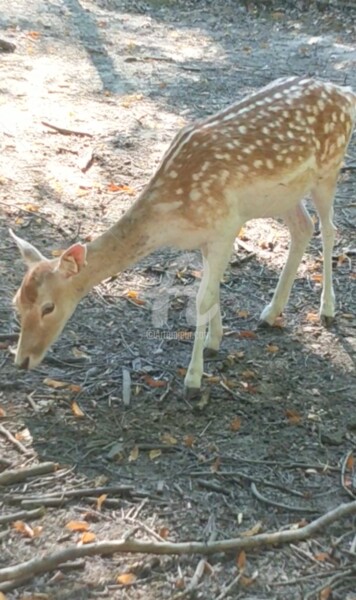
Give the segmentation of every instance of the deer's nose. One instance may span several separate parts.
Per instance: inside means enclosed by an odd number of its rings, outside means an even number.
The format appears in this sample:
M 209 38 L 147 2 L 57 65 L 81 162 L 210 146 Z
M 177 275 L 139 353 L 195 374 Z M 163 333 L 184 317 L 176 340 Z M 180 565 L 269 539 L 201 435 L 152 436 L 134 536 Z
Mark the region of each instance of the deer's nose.
M 19 366 L 20 366 L 21 369 L 23 369 L 27 370 L 29 367 L 30 358 L 28 357 L 26 357 Z

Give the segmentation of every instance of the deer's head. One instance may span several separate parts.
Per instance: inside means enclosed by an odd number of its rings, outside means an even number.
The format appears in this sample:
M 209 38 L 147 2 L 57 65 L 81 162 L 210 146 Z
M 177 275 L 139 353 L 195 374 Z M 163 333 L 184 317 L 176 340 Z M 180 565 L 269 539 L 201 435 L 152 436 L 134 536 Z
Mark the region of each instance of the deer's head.
M 14 364 L 26 369 L 34 368 L 41 362 L 46 352 L 60 334 L 63 328 L 75 309 L 81 297 L 76 280 L 76 277 L 86 264 L 86 246 L 79 243 L 73 245 L 58 257 L 53 259 L 47 259 L 32 245 L 18 237 L 10 229 L 10 234 L 15 241 L 28 268 L 20 287 L 14 298 L 14 304 L 19 314 L 21 322 L 21 331 Z

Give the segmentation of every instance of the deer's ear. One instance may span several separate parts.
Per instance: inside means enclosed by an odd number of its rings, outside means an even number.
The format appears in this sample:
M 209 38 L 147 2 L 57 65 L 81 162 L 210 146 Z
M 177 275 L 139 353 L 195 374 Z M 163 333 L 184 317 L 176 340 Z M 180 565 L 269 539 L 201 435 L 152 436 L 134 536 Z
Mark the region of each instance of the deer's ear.
M 79 273 L 82 268 L 86 266 L 86 262 L 87 246 L 80 243 L 76 243 L 64 252 L 60 257 L 59 261 L 58 270 L 67 278 L 71 277 Z
M 22 257 L 26 265 L 30 267 L 41 261 L 46 260 L 45 258 L 33 245 L 17 236 L 10 228 L 9 233 L 16 243 L 20 251 Z

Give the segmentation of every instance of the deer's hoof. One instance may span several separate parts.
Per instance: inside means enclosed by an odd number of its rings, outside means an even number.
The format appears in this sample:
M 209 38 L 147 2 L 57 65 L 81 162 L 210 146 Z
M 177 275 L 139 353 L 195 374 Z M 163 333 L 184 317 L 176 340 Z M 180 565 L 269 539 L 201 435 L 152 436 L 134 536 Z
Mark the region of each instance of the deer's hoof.
M 212 348 L 206 347 L 205 346 L 203 355 L 205 359 L 214 358 L 218 355 L 218 350 Z
M 320 317 L 321 323 L 324 327 L 329 328 L 335 323 L 335 317 L 333 316 L 321 315 Z
M 201 389 L 197 387 L 185 387 L 184 390 L 184 398 L 189 401 L 192 400 L 199 398 L 201 394 Z

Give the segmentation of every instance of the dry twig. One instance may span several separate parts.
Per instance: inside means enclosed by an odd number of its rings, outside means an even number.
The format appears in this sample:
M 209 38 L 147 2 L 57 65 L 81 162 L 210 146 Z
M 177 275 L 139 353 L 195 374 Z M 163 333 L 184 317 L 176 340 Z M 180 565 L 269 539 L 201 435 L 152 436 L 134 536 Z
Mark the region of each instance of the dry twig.
M 32 455 L 33 455 L 33 451 L 28 449 L 11 434 L 4 426 L 0 424 L 0 433 L 5 437 L 23 454 L 27 456 Z M 7 474 L 5 472 L 0 478 L 0 485 L 5 485 L 1 483 L 1 478 Z
M 317 509 L 313 509 L 299 506 L 293 506 L 278 502 L 270 499 L 263 495 L 258 491 L 255 483 L 251 483 L 251 490 L 254 496 L 263 503 L 290 511 L 303 513 L 314 514 L 317 512 Z
M 83 137 L 93 137 L 93 135 L 87 132 L 78 131 L 65 128 L 54 125 L 49 123 L 45 121 L 41 121 L 42 125 L 52 129 L 57 132 L 63 135 L 75 135 Z

